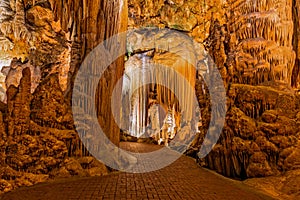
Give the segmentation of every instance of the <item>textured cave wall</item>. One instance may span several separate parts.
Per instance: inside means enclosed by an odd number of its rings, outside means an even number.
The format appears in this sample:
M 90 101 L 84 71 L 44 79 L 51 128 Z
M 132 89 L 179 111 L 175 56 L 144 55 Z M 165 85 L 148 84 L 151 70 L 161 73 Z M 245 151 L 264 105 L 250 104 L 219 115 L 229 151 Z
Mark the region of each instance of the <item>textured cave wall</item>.
M 0 5 L 2 12 L 0 21 L 1 35 L 1 58 L 9 57 L 11 59 L 15 58 L 19 59 L 19 63 L 13 62 L 11 66 L 7 67 L 3 72 L 6 76 L 6 87 L 8 88 L 10 84 L 18 85 L 22 75 L 22 70 L 28 66 L 32 66 L 32 80 L 43 82 L 46 78 L 52 74 L 58 73 L 58 77 L 61 89 L 66 97 L 66 102 L 70 105 L 72 86 L 77 70 L 88 53 L 101 42 L 115 34 L 127 30 L 127 1 L 30 1 L 19 0 L 15 1 L 3 0 Z M 111 93 L 117 80 L 122 76 L 124 69 L 124 59 L 120 58 L 113 63 L 105 73 L 99 84 L 96 100 L 99 120 L 104 130 L 115 144 L 118 144 L 119 138 L 119 129 L 115 123 L 111 113 L 110 100 Z M 125 48 L 125 38 L 116 46 L 107 46 L 107 48 Z M 36 89 L 36 83 L 31 85 Z
M 221 1 L 209 0 L 201 2 L 190 0 L 155 1 L 151 0 L 139 1 L 131 0 L 129 4 L 129 28 L 152 27 L 170 28 L 181 31 L 193 38 L 195 42 L 204 46 L 219 70 L 227 90 L 227 109 L 226 122 L 219 140 L 210 154 L 198 162 L 203 166 L 207 167 L 227 176 L 243 178 L 273 175 L 290 170 L 298 169 L 299 141 L 299 98 L 295 90 L 299 83 L 299 3 L 295 0 L 280 0 L 276 1 L 258 0 L 249 1 L 243 0 L 235 0 Z M 193 154 L 199 150 L 211 118 L 210 107 L 210 96 L 204 83 L 202 77 L 207 69 L 203 63 L 205 54 L 198 52 L 198 70 L 196 84 L 196 89 L 202 117 L 201 133 L 193 143 L 192 150 L 186 153 Z M 218 128 L 218 123 L 214 122 L 213 128 Z M 209 63 L 208 68 L 213 64 Z
M 300 79 L 300 2 L 296 0 L 293 0 L 293 17 L 294 27 L 293 44 L 294 50 L 296 53 L 295 65 L 293 69 L 292 80 L 292 86 L 295 87 L 299 87 Z
M 198 0 L 166 0 L 168 1 L 160 0 L 147 0 L 143 1 L 135 0 L 129 0 L 128 5 L 129 20 L 128 24 L 129 28 L 140 27 L 153 27 L 168 28 L 177 30 L 185 32 L 189 35 L 193 37 L 197 42 L 203 42 L 209 35 L 209 29 L 212 19 L 217 19 L 224 22 L 225 18 L 225 9 L 226 5 L 222 4 L 223 0 L 207 0 L 199 2 Z
M 201 3 L 196 0 L 172 0 L 164 1 L 148 0 L 142 1 L 130 0 L 127 13 L 125 0 L 121 6 L 120 1 L 92 0 L 69 1 L 57 0 L 42 1 L 20 0 L 1 0 L 0 5 L 0 58 L 16 58 L 7 71 L 6 82 L 14 84 L 8 84 L 7 105 L 1 105 L 0 129 L 1 143 L 1 163 L 6 166 L 0 169 L 2 190 L 7 191 L 22 185 L 29 185 L 47 179 L 48 175 L 55 176 L 85 175 L 89 169 L 83 169 L 79 163 L 73 159 L 65 159 L 69 156 L 80 156 L 88 154 L 74 133 L 70 104 L 72 82 L 80 64 L 91 50 L 101 42 L 114 34 L 127 29 L 127 14 L 129 21 L 128 27 L 164 27 L 181 31 L 193 38 L 195 42 L 205 46 L 217 65 L 228 91 L 228 110 L 225 127 L 217 145 L 205 159 L 199 161 L 201 165 L 215 170 L 227 176 L 244 178 L 271 175 L 299 168 L 299 125 L 300 121 L 299 98 L 290 86 L 297 87 L 299 80 L 299 2 L 295 0 L 280 0 L 276 1 L 256 0 L 252 1 L 240 0 L 221 1 L 217 0 L 208 0 Z M 110 113 L 110 94 L 114 84 L 123 73 L 124 59 L 120 58 L 112 64 L 100 82 L 97 95 L 99 119 L 105 131 L 113 142 L 118 143 L 119 131 Z M 196 89 L 202 115 L 202 131 L 206 130 L 210 116 L 208 91 L 202 89 L 203 83 L 201 70 L 207 70 L 198 66 Z M 195 141 L 193 148 L 198 150 L 203 138 L 198 136 L 199 141 Z M 204 55 L 198 51 L 197 59 L 201 65 Z M 94 162 L 86 158 L 80 162 L 88 165 Z M 21 170 L 27 172 L 23 176 L 15 171 Z M 10 74 L 17 76 L 19 80 L 12 80 Z M 108 80 L 112 83 L 108 87 L 104 83 Z M 125 41 L 120 41 L 120 45 L 125 47 Z M 40 81 L 39 86 L 33 85 Z M 36 88 L 32 94 L 32 88 Z
M 51 128 L 66 129 L 73 129 L 70 104 L 71 100 L 72 86 L 77 71 L 85 57 L 89 52 L 101 42 L 117 33 L 127 30 L 127 1 L 57 1 L 5 0 L 0 2 L 1 16 L 0 20 L 1 50 L 1 59 L 9 59 L 13 60 L 12 65 L 3 68 L 2 72 L 5 76 L 5 88 L 9 88 L 12 85 L 18 87 L 22 78 L 24 70 L 29 66 L 31 79 L 29 80 L 31 87 L 31 93 L 33 93 L 33 100 L 31 108 L 30 119 L 39 125 Z M 100 81 L 96 98 L 97 108 L 99 119 L 103 129 L 110 139 L 117 145 L 119 141 L 119 129 L 115 123 L 111 113 L 110 98 L 114 85 L 122 75 L 124 70 L 124 59 L 118 58 L 107 70 Z M 112 50 L 116 48 L 125 49 L 125 38 L 119 41 L 118 46 L 107 46 L 108 51 Z M 56 91 L 51 88 L 43 87 L 43 85 L 56 84 L 58 81 L 59 85 Z M 10 123 L 16 122 L 23 119 L 14 114 L 14 119 L 6 120 Z M 30 104 L 31 98 L 23 97 L 20 100 Z M 79 149 L 78 138 L 74 142 L 75 149 Z M 28 126 L 28 130 L 22 129 L 22 133 L 28 133 L 32 131 Z M 51 101 L 49 98 L 53 96 L 56 101 Z M 59 104 L 67 108 L 62 109 Z M 49 108 L 54 109 L 48 113 Z M 9 108 L 10 102 L 7 102 Z
M 296 1 L 266 1 L 262 0 L 252 1 L 234 1 L 228 1 L 226 12 L 226 18 L 225 23 L 218 20 L 212 20 L 210 28 L 210 35 L 205 41 L 206 47 L 216 63 L 227 87 L 228 107 L 225 126 L 218 142 L 211 153 L 207 157 L 200 161 L 200 164 L 227 176 L 243 178 L 273 175 L 290 170 L 298 169 L 299 139 L 299 98 L 292 86 L 297 88 L 299 75 L 297 59 L 299 23 L 298 9 Z
M 53 1 L 51 2 L 56 20 L 60 23 L 67 37 L 71 44 L 71 57 L 70 64 L 69 89 L 71 89 L 77 71 L 87 54 L 101 42 L 120 32 L 126 31 L 127 23 L 127 1 L 72 1 L 68 2 L 62 1 Z M 123 73 L 124 67 L 124 59 L 120 58 L 113 63 L 112 63 L 101 79 L 99 84 L 97 94 L 95 98 L 97 107 L 99 121 L 102 128 L 112 142 L 118 145 L 119 141 L 119 128 L 116 124 L 111 113 L 111 101 L 110 97 L 116 83 Z M 123 41 L 119 41 L 119 46 L 108 46 L 106 47 L 108 51 L 112 50 L 115 48 L 125 48 L 125 37 Z M 69 90 L 67 94 L 68 101 L 72 92 Z
M 197 95 L 201 104 L 201 108 L 202 123 L 208 127 L 210 117 L 209 110 L 209 100 L 207 97 L 208 92 L 204 95 L 199 95 L 203 90 L 203 86 L 205 85 L 201 76 L 208 71 L 204 61 L 207 59 L 207 54 L 203 52 L 204 47 L 203 42 L 209 35 L 209 29 L 212 19 L 217 19 L 223 22 L 225 19 L 223 9 L 222 1 L 217 0 L 215 1 L 205 1 L 201 2 L 194 0 L 180 1 L 182 0 L 162 1 L 149 0 L 143 1 L 132 0 L 128 2 L 128 29 L 148 27 L 149 28 L 154 28 L 154 27 L 170 29 L 179 31 L 193 39 L 193 49 L 189 48 L 192 52 L 196 48 L 196 54 L 194 59 L 197 63 L 191 66 L 191 69 L 195 67 L 200 70 L 196 72 L 192 70 L 188 71 L 188 67 L 183 63 L 174 64 L 172 63 L 167 63 L 168 60 L 174 60 L 174 63 L 180 59 L 168 52 L 155 52 L 160 56 L 155 56 L 162 61 L 165 56 L 166 63 L 162 63 L 176 68 L 176 65 L 183 67 L 182 69 L 187 71 L 182 73 L 188 81 L 192 80 L 194 86 L 195 84 L 198 92 Z M 169 98 L 165 95 L 158 95 L 164 100 L 159 102 L 165 101 Z M 188 52 L 178 45 L 178 52 Z M 162 39 L 158 45 L 165 46 Z M 178 40 L 183 43 L 187 40 L 179 38 Z M 175 39 L 172 43 L 176 44 L 179 42 Z M 167 38 L 167 36 L 162 35 L 161 38 Z M 196 79 L 197 74 L 199 74 L 198 78 Z M 188 106 L 184 105 L 185 109 Z
M 109 1 L 103 0 L 85 1 L 4 0 L 0 2 L 0 60 L 13 61 L 10 65 L 2 68 L 1 83 L 7 91 L 5 97 L 6 103 L 1 102 L 0 135 L 1 146 L 0 151 L 1 156 L 0 177 L 0 193 L 9 191 L 21 186 L 27 186 L 48 180 L 52 178 L 66 178 L 74 175 L 79 176 L 87 176 L 102 175 L 108 173 L 108 169 L 101 163 L 92 157 L 80 141 L 75 129 L 71 109 L 71 94 L 72 84 L 77 71 L 86 55 L 99 43 L 115 34 L 127 30 L 127 6 L 126 1 Z M 124 59 L 120 58 L 109 67 L 100 83 L 97 96 L 99 118 L 108 136 L 117 145 L 119 141 L 119 128 L 115 125 L 110 112 L 110 101 L 109 97 L 115 83 L 122 74 L 124 69 Z M 125 37 L 119 44 L 118 48 L 125 48 Z M 117 48 L 113 46 L 109 48 Z
M 233 83 L 256 85 L 269 81 L 280 81 L 291 85 L 292 73 L 295 62 L 295 53 L 293 48 L 294 24 L 293 19 L 292 4 L 292 0 L 272 1 L 257 0 L 251 1 L 239 1 L 233 0 L 228 2 L 226 17 L 226 24 L 222 23 L 218 20 L 213 20 L 210 29 L 210 35 L 206 41 L 207 48 L 217 64 L 220 68 L 221 73 L 224 79 Z
M 86 0 L 78 1 L 72 1 L 52 0 L 51 2 L 55 15 L 55 19 L 60 21 L 63 30 L 67 33 L 68 39 L 72 42 L 71 63 L 71 72 L 75 73 L 81 63 L 87 54 L 100 43 L 105 40 L 116 34 L 127 30 L 127 1 L 121 1 L 117 0 L 111 1 L 102 1 L 96 0 L 90 1 Z M 108 136 L 113 143 L 118 144 L 120 134 L 119 129 L 114 120 L 111 111 L 110 97 L 116 83 L 121 77 L 123 75 L 124 67 L 124 58 L 119 58 L 109 66 L 100 81 L 96 97 L 97 111 L 100 124 L 103 130 Z M 125 37 L 124 40 L 120 42 L 119 46 L 107 46 L 108 51 L 114 48 L 125 48 Z

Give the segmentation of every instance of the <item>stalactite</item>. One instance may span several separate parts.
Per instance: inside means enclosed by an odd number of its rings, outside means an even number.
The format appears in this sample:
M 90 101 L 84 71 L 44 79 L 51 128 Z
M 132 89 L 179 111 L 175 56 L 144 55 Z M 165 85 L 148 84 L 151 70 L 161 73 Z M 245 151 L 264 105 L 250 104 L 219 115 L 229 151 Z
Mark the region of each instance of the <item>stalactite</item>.
M 230 33 L 236 33 L 237 47 L 232 47 L 232 49 L 236 49 L 237 55 L 241 58 L 245 57 L 247 61 L 241 66 L 237 65 L 236 74 L 239 77 L 237 83 L 259 84 L 265 81 L 279 80 L 290 84 L 291 82 L 292 71 L 294 64 L 295 53 L 293 51 L 293 34 L 294 30 L 290 27 L 293 27 L 292 0 L 285 1 L 281 0 L 277 1 L 273 0 L 269 1 L 264 0 L 244 1 L 231 0 L 229 2 L 230 8 L 234 15 L 230 16 L 228 29 Z M 270 65 L 261 72 L 259 72 L 258 67 L 263 67 L 260 65 L 258 66 L 254 63 L 254 67 L 251 66 L 253 63 L 249 63 L 249 59 L 253 59 L 257 63 L 261 63 L 265 61 Z M 274 70 L 283 64 L 287 67 L 283 74 L 278 74 Z M 249 76 L 251 73 L 256 75 L 253 80 L 249 80 Z
M 292 4 L 293 10 L 294 31 L 293 40 L 293 48 L 296 53 L 296 59 L 295 64 L 293 68 L 292 74 L 292 86 L 295 87 L 299 87 L 300 79 L 300 5 L 299 1 L 295 0 L 293 0 Z
M 191 63 L 195 62 L 194 55 L 189 55 L 183 51 L 184 55 L 177 55 L 173 52 L 179 52 L 181 53 L 179 44 L 172 44 L 168 42 L 168 37 L 172 37 L 169 39 L 175 41 L 174 35 L 168 34 L 163 35 L 164 29 L 159 37 L 159 41 L 155 41 L 156 49 L 152 58 L 146 58 L 147 53 L 139 54 L 140 66 L 138 66 L 142 69 L 144 65 L 144 59 L 149 60 L 150 64 L 147 68 L 147 72 L 150 76 L 151 82 L 156 84 L 150 84 L 146 89 L 146 91 L 153 91 L 155 94 L 155 101 L 159 104 L 165 107 L 166 111 L 174 118 L 171 126 L 173 130 L 168 132 L 174 133 L 176 128 L 180 128 L 180 122 L 188 124 L 193 119 L 194 105 L 193 106 L 192 91 L 184 84 L 190 84 L 191 89 L 195 87 L 196 75 L 195 67 Z M 133 131 L 137 124 L 145 124 L 148 116 L 143 114 L 148 110 L 148 105 L 146 106 L 141 106 L 139 112 L 135 107 L 131 108 L 132 115 L 132 127 L 130 132 Z M 137 104 L 136 102 L 142 99 L 143 90 L 142 88 L 133 94 L 133 104 Z M 135 51 L 141 47 L 144 52 L 143 43 L 140 44 L 130 43 L 127 45 L 134 47 L 131 51 Z M 133 64 L 131 64 L 132 60 L 138 55 L 135 55 L 126 62 L 126 69 L 137 67 Z M 130 77 L 130 82 L 134 83 L 139 78 L 137 77 L 143 78 L 143 74 L 136 76 L 126 74 Z M 139 123 L 136 122 L 140 119 L 136 116 L 139 114 L 143 115 Z M 145 37 L 150 34 L 142 36 L 137 33 L 134 37 Z M 180 58 L 180 56 L 184 56 L 189 62 Z M 178 98 L 183 101 L 179 106 Z M 164 131 L 163 137 L 168 137 Z M 128 41 L 132 42 L 130 35 Z M 189 45 L 189 40 L 186 41 L 182 38 Z M 136 133 L 130 133 L 134 135 L 139 135 Z M 162 83 L 165 85 L 161 85 L 157 83 Z M 164 51 L 169 49 L 169 52 Z M 133 88 L 134 84 L 130 87 Z

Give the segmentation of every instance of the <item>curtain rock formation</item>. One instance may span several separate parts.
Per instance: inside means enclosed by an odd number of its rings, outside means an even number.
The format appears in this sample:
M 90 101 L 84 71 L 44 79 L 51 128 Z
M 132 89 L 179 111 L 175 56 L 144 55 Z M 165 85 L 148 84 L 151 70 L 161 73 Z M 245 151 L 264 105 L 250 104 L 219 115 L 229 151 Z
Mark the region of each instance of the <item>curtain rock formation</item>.
M 17 187 L 28 185 L 58 177 L 101 175 L 109 172 L 105 166 L 92 157 L 80 141 L 75 129 L 71 109 L 71 94 L 73 83 L 76 73 L 87 54 L 101 42 L 118 33 L 127 30 L 127 1 L 110 1 L 102 0 L 98 1 L 30 0 L 2 0 L 0 4 L 0 60 L 6 67 L 2 67 L 2 82 L 3 96 L 2 100 L 6 100 L 6 104 L 1 105 L 1 114 L 0 127 L 1 143 L 0 192 L 6 192 Z M 108 69 L 99 83 L 97 100 L 99 120 L 110 139 L 117 145 L 119 141 L 119 129 L 114 123 L 110 108 L 107 103 L 103 106 L 103 102 L 110 102 L 109 97 L 116 82 L 122 75 L 124 68 L 124 58 L 119 58 Z M 125 37 L 120 43 L 118 48 L 125 48 Z M 115 46 L 107 46 L 108 50 L 115 48 Z M 111 83 L 106 85 L 106 80 Z M 10 64 L 6 64 L 13 60 Z
M 226 176 L 242 178 L 268 176 L 292 170 L 299 169 L 299 124 L 300 120 L 299 83 L 300 36 L 299 21 L 300 5 L 298 0 L 206 0 L 201 2 L 194 0 L 138 0 L 112 0 L 0 0 L 0 63 L 2 70 L 0 77 L 0 86 L 1 100 L 7 103 L 0 102 L 0 164 L 0 191 L 7 191 L 23 185 L 29 185 L 55 177 L 83 176 L 107 173 L 107 169 L 91 157 L 80 141 L 75 130 L 71 110 L 71 99 L 74 79 L 81 64 L 89 53 L 99 44 L 113 35 L 133 28 L 150 27 L 172 29 L 184 33 L 187 39 L 179 40 L 174 39 L 178 52 L 186 52 L 180 42 L 189 41 L 196 50 L 196 54 L 192 56 L 198 71 L 166 50 L 161 52 L 135 45 L 127 53 L 139 54 L 144 53 L 157 64 L 171 65 L 190 81 L 196 92 L 200 108 L 201 117 L 197 123 L 200 131 L 187 154 L 194 155 L 199 151 L 211 120 L 215 129 L 222 127 L 215 119 L 211 119 L 211 102 L 210 93 L 204 81 L 204 76 L 210 76 L 212 82 L 216 73 L 212 70 L 215 65 L 223 79 L 227 92 L 227 110 L 226 122 L 219 140 L 210 154 L 205 158 L 197 161 L 203 166 L 213 169 Z M 99 121 L 111 141 L 118 145 L 120 133 L 111 113 L 110 97 L 116 83 L 123 74 L 125 58 L 121 57 L 111 64 L 100 81 L 95 98 Z M 146 106 L 147 110 L 155 102 L 169 106 L 176 102 L 173 94 L 165 88 L 152 86 L 152 90 L 148 94 L 153 101 Z M 105 45 L 107 52 L 119 48 L 126 48 L 125 38 L 116 46 Z M 187 104 L 174 107 L 184 106 L 189 111 L 193 105 Z M 200 47 L 205 47 L 208 52 L 202 52 Z M 147 40 L 147 36 L 137 35 Z M 185 95 L 184 87 L 181 96 Z

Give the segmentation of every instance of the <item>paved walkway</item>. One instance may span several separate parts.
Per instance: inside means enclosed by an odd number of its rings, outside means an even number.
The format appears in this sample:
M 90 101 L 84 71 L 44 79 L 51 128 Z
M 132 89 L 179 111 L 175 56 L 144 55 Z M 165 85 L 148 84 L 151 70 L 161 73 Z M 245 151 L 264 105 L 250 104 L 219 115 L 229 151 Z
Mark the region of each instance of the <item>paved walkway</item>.
M 1 200 L 42 200 L 87 199 L 153 199 L 179 199 L 212 200 L 223 199 L 253 200 L 272 199 L 240 182 L 227 179 L 215 174 L 196 165 L 194 159 L 183 156 L 166 168 L 157 171 L 141 174 L 119 173 L 113 173 L 109 175 L 101 177 L 78 178 L 74 178 L 66 180 L 62 180 L 39 184 L 31 187 L 21 188 L 0 197 Z M 122 147 L 128 150 L 141 152 L 157 150 L 160 146 L 134 143 L 122 143 Z

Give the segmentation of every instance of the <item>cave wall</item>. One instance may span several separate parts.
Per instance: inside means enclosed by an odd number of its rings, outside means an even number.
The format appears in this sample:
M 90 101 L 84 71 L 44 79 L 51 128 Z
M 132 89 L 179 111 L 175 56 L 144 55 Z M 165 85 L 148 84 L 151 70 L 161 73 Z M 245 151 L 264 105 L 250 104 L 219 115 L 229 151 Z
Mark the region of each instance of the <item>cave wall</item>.
M 299 81 L 300 67 L 300 19 L 300 5 L 299 1 L 293 0 L 293 17 L 294 27 L 293 44 L 294 50 L 296 53 L 295 65 L 293 69 L 292 80 L 292 86 L 294 87 L 298 87 L 299 85 L 300 79 Z
M 257 0 L 249 2 L 242 0 L 232 0 L 224 1 L 208 0 L 201 3 L 197 1 L 191 0 L 183 1 L 179 0 L 165 1 L 155 1 L 151 0 L 139 1 L 131 0 L 128 5 L 129 20 L 128 24 L 128 28 L 151 27 L 169 28 L 185 32 L 197 42 L 204 45 L 219 68 L 221 74 L 226 82 L 238 83 L 256 85 L 268 81 L 281 81 L 292 85 L 292 77 L 298 77 L 297 68 L 295 68 L 296 57 L 299 57 L 297 37 L 299 37 L 298 2 L 293 0 L 283 1 L 271 1 Z M 297 81 L 293 81 L 294 87 Z
M 218 67 L 227 89 L 227 103 L 228 109 L 226 117 L 226 122 L 219 140 L 212 151 L 206 158 L 199 160 L 200 164 L 227 176 L 241 178 L 260 177 L 279 174 L 286 171 L 297 169 L 299 149 L 299 98 L 296 92 L 299 74 L 297 56 L 299 24 L 296 2 L 290 1 L 237 1 L 228 1 L 225 24 L 217 20 L 213 20 L 210 29 L 210 35 L 205 41 L 205 45 Z
M 89 1 L 85 0 L 81 1 L 59 1 L 53 0 L 51 2 L 55 17 L 61 24 L 63 30 L 64 30 L 74 46 L 71 55 L 71 70 L 74 70 L 75 75 L 77 69 L 88 53 L 100 43 L 116 34 L 127 30 L 127 1 L 101 1 L 97 0 L 93 1 Z M 111 111 L 111 95 L 115 85 L 120 78 L 122 77 L 124 69 L 124 58 L 119 58 L 111 64 L 105 72 L 99 83 L 96 98 L 97 111 L 100 124 L 103 130 L 108 136 L 113 143 L 118 144 L 120 139 L 119 136 L 120 134 L 119 129 L 114 120 Z M 107 46 L 109 52 L 115 48 L 125 49 L 125 37 L 124 40 L 120 41 L 119 46 Z M 118 92 L 120 95 L 121 91 Z
M 0 23 L 2 43 L 1 44 L 1 58 L 17 60 L 1 71 L 5 77 L 5 91 L 12 83 L 17 87 L 22 76 L 22 70 L 27 67 L 31 67 L 32 82 L 41 82 L 47 77 L 52 74 L 58 73 L 59 83 L 69 105 L 71 103 L 72 85 L 77 71 L 87 54 L 101 42 L 115 34 L 127 30 L 127 1 L 54 1 L 22 1 L 24 0 L 12 1 L 6 0 L 1 2 L 0 7 L 3 12 Z M 104 130 L 115 144 L 118 144 L 119 138 L 118 129 L 111 114 L 110 101 L 109 95 L 112 91 L 117 80 L 122 76 L 124 69 L 124 59 L 118 58 L 108 69 L 100 81 L 96 98 L 98 107 L 97 108 L 99 120 Z M 125 38 L 117 46 L 107 46 L 108 50 L 116 48 L 125 49 Z M 32 93 L 38 84 L 32 83 Z M 103 84 L 108 80 L 112 84 Z M 6 100 L 5 94 L 3 99 Z
M 230 1 L 229 4 L 230 13 L 228 17 L 227 26 L 221 28 L 225 29 L 224 33 L 225 39 L 222 44 L 226 46 L 225 53 L 227 58 L 224 63 L 216 63 L 219 65 L 226 65 L 226 72 L 232 68 L 232 78 L 231 82 L 254 85 L 269 81 L 280 81 L 291 85 L 291 81 L 292 73 L 295 61 L 295 53 L 293 50 L 293 28 L 294 26 L 292 8 L 292 1 L 264 1 L 259 0 L 250 2 Z M 218 51 L 214 51 L 216 54 Z
M 5 94 L 4 98 L 7 103 L 1 103 L 0 135 L 1 139 L 0 194 L 21 186 L 27 186 L 55 178 L 66 178 L 72 176 L 85 176 L 102 175 L 108 173 L 108 169 L 90 155 L 81 142 L 75 130 L 71 109 L 72 86 L 76 73 L 82 62 L 89 52 L 101 42 L 115 34 L 127 30 L 127 1 L 111 1 L 101 0 L 89 1 L 23 0 L 2 0 L 0 4 L 0 60 L 13 60 L 10 65 L 2 68 L 2 72 L 4 76 Z M 97 98 L 99 120 L 110 139 L 118 146 L 119 140 L 119 129 L 115 124 L 110 111 L 110 95 L 117 80 L 122 76 L 124 68 L 124 58 L 119 58 L 110 66 L 99 83 Z M 125 48 L 125 38 L 120 40 L 118 48 Z M 106 46 L 108 50 L 115 48 L 115 46 Z
M 280 0 L 276 1 L 256 0 L 252 1 L 238 0 L 209 0 L 201 2 L 194 0 L 174 0 L 162 1 L 150 0 L 140 1 L 132 0 L 128 2 L 128 11 L 126 1 L 86 0 L 75 1 L 51 0 L 1 0 L 0 5 L 0 59 L 16 60 L 4 72 L 7 85 L 7 104 L 1 104 L 0 128 L 1 144 L 1 190 L 6 191 L 22 185 L 30 185 L 48 178 L 47 174 L 62 175 L 85 174 L 89 169 L 82 169 L 80 162 L 89 164 L 95 161 L 71 160 L 67 157 L 88 155 L 75 132 L 70 106 L 70 100 L 73 81 L 79 66 L 89 52 L 101 42 L 113 35 L 131 28 L 150 27 L 171 28 L 185 33 L 201 46 L 205 46 L 209 54 L 217 65 L 227 89 L 228 105 L 227 121 L 218 143 L 210 154 L 204 159 L 197 161 L 201 164 L 227 176 L 243 178 L 272 175 L 299 168 L 299 125 L 300 119 L 298 94 L 293 90 L 299 86 L 299 2 L 295 0 Z M 115 83 L 123 74 L 124 58 L 119 58 L 109 68 L 100 82 L 96 98 L 98 107 L 99 120 L 104 130 L 116 145 L 119 141 L 119 130 L 110 113 L 110 94 Z M 190 77 L 195 83 L 202 116 L 202 134 L 207 129 L 210 117 L 210 106 L 209 92 L 203 89 L 202 68 L 198 65 L 198 73 L 190 72 L 196 77 Z M 204 135 L 199 135 L 193 145 L 194 152 L 199 149 Z M 197 52 L 197 61 L 203 61 L 205 56 L 201 52 Z M 125 40 L 120 42 L 120 46 L 125 48 Z M 12 80 L 15 75 L 18 80 Z M 32 154 L 32 160 L 27 156 Z M 166 54 L 158 55 L 163 58 Z M 106 81 L 112 83 L 107 86 Z
M 290 170 L 297 169 L 299 149 L 299 98 L 296 91 L 299 81 L 299 39 L 299 1 L 286 0 L 273 1 L 259 0 L 250 1 L 240 0 L 217 1 L 209 0 L 201 2 L 190 0 L 154 1 L 150 0 L 140 1 L 129 1 L 129 28 L 150 27 L 156 27 L 174 29 L 185 33 L 201 46 L 205 47 L 209 56 L 213 59 L 223 79 L 227 92 L 227 109 L 226 122 L 219 140 L 210 154 L 203 159 L 198 160 L 200 165 L 207 167 L 227 176 L 241 178 L 265 176 L 277 174 Z M 211 118 L 210 107 L 210 96 L 203 80 L 203 71 L 207 70 L 203 62 L 207 54 L 198 52 L 198 70 L 196 82 L 196 91 L 201 111 L 202 118 L 200 132 L 187 154 L 193 155 L 198 152 L 208 127 Z M 219 128 L 218 122 L 213 122 L 213 128 Z M 212 67 L 212 62 L 208 67 Z

